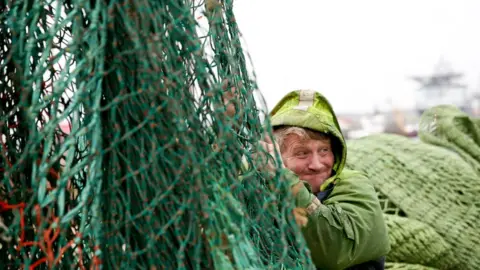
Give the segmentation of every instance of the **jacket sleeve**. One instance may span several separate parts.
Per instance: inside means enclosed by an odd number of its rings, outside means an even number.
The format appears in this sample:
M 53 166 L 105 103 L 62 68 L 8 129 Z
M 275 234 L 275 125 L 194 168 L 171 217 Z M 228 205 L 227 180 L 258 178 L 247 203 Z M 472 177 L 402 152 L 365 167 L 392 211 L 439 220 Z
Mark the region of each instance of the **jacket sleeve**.
M 303 229 L 303 234 L 311 253 L 312 258 L 316 266 L 321 269 L 344 269 L 348 267 L 372 260 L 376 260 L 387 254 L 390 249 L 387 230 L 383 215 L 374 187 L 363 174 L 351 171 L 344 171 L 337 180 L 334 188 L 328 199 L 321 203 L 306 187 L 302 187 L 296 195 L 296 206 L 306 208 L 308 213 L 308 224 Z M 298 177 L 290 171 L 285 174 L 291 185 L 299 182 Z

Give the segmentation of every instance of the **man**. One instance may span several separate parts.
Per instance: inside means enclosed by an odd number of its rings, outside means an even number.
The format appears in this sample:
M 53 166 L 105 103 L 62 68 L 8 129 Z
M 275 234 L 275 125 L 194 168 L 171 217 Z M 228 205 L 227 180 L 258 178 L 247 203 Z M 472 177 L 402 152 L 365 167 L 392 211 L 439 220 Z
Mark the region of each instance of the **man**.
M 271 113 L 271 122 L 281 155 L 286 179 L 292 188 L 297 207 L 306 209 L 308 220 L 302 231 L 311 253 L 313 261 L 318 269 L 384 269 L 384 257 L 390 249 L 387 231 L 382 212 L 375 190 L 367 178 L 361 173 L 344 169 L 347 151 L 345 142 L 334 112 L 325 97 L 313 91 L 293 91 L 285 96 L 275 107 Z M 274 145 L 269 141 L 262 144 L 274 156 Z

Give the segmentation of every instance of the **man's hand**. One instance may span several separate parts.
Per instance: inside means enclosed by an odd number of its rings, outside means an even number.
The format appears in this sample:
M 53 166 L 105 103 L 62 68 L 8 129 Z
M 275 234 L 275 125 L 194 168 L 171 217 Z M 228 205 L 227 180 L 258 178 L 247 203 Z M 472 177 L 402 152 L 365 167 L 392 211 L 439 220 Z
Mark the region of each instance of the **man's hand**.
M 267 169 L 271 172 L 275 172 L 278 167 L 277 164 L 281 167 L 279 168 L 283 168 L 285 167 L 281 156 L 280 148 L 278 144 L 272 140 L 268 134 L 266 134 L 263 140 L 259 142 L 260 146 L 264 149 L 264 151 L 270 155 L 272 157 L 266 157 L 264 158 L 269 160 L 267 164 L 265 164 Z M 279 160 L 275 160 L 277 156 L 278 154 L 279 156 Z M 265 161 L 267 160 L 262 160 Z
M 293 213 L 295 218 L 296 223 L 301 227 L 305 227 L 308 223 L 308 218 L 306 209 L 297 207 L 293 209 Z

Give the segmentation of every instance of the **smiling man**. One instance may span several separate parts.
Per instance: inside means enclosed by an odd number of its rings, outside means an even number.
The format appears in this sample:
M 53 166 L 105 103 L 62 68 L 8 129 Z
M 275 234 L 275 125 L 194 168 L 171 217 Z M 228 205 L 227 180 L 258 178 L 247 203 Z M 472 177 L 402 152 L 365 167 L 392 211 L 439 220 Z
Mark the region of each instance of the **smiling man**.
M 296 127 L 284 127 L 276 130 L 275 133 L 282 146 L 280 150 L 282 154 L 282 158 L 285 166 L 297 174 L 299 178 L 309 183 L 314 193 L 318 192 L 322 183 L 332 175 L 332 171 L 335 159 L 332 149 L 331 140 L 327 134 L 317 132 L 307 129 Z
M 285 177 L 293 189 L 297 207 L 305 208 L 307 212 L 308 222 L 302 230 L 313 260 L 318 269 L 384 269 L 384 259 L 390 248 L 386 226 L 376 193 L 370 181 L 361 173 L 344 169 L 347 151 L 344 139 L 334 112 L 325 97 L 315 91 L 293 91 L 285 96 L 271 112 L 271 121 L 284 165 Z M 270 144 L 267 149 L 273 149 Z

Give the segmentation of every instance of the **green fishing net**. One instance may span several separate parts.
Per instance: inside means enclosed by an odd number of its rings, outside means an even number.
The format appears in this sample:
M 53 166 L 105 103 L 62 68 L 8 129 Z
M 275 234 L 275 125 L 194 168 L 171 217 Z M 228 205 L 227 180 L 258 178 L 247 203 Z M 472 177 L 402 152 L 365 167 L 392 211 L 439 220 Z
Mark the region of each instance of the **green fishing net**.
M 440 269 L 480 269 L 480 121 L 465 114 L 454 107 L 445 105 L 431 108 L 423 114 L 419 126 L 420 142 L 399 136 L 382 134 L 370 136 L 348 142 L 348 151 L 347 166 L 365 172 L 376 187 L 386 217 L 392 249 L 387 258 L 390 269 L 421 269 L 396 263 L 406 263 Z
M 3 175 L 0 185 L 0 260 L 3 269 L 312 269 L 310 255 L 292 215 L 293 199 L 280 175 L 264 172 L 265 162 L 254 158 L 259 151 L 257 142 L 269 128 L 268 121 L 263 122 L 265 107 L 257 90 L 253 70 L 245 53 L 233 10 L 233 1 L 74 0 L 54 1 L 27 0 L 0 2 L 0 169 Z M 393 249 L 387 257 L 386 269 L 476 269 L 480 267 L 479 197 L 480 189 L 480 122 L 451 107 L 440 106 L 426 112 L 421 121 L 420 142 L 393 135 L 380 135 L 349 141 L 348 167 L 365 172 L 374 183 L 384 210 Z
M 3 1 L 0 5 L 0 87 L 1 170 L 3 175 L 0 187 L 0 262 L 5 269 L 280 269 L 312 268 L 310 255 L 292 214 L 294 199 L 279 175 L 272 176 L 263 170 L 266 164 L 249 154 L 259 151 L 258 142 L 264 132 L 270 132 L 268 122 L 262 123 L 265 107 L 256 88 L 255 78 L 245 53 L 233 11 L 233 1 L 74 0 L 54 1 Z M 242 169 L 247 162 L 249 170 Z

